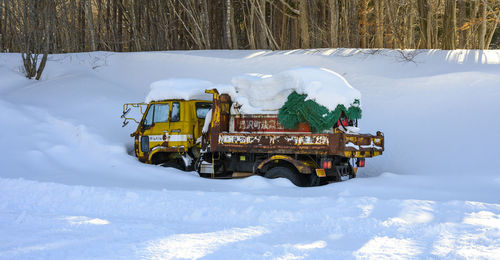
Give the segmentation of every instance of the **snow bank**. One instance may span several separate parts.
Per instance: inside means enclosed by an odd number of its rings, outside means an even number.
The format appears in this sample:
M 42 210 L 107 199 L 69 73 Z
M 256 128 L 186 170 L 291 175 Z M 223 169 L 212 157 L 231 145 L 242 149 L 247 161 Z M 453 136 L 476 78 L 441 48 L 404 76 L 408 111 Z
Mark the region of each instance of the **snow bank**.
M 205 89 L 211 89 L 216 86 L 211 82 L 197 79 L 183 78 L 174 78 L 172 79 L 162 80 L 154 82 L 150 85 L 151 89 L 149 93 L 146 98 L 145 102 L 148 103 L 152 101 L 164 100 L 169 99 L 179 99 L 190 100 L 195 99 L 212 101 L 212 95 L 205 93 Z
M 335 72 L 326 68 L 310 67 L 300 67 L 284 71 L 273 75 L 249 74 L 234 77 L 231 82 L 232 86 L 222 90 L 220 92 L 229 94 L 234 102 L 238 104 L 233 104 L 232 113 L 255 114 L 276 114 L 287 100 L 288 95 L 294 91 L 300 94 L 307 94 L 307 98 L 315 101 L 332 111 L 340 104 L 346 107 L 351 106 L 356 99 L 360 100 L 361 96 L 360 92 L 351 86 L 342 76 Z
M 382 50 L 324 49 L 320 50 L 262 51 L 225 51 L 122 53 L 86 53 L 51 55 L 42 81 L 26 80 L 18 72 L 19 54 L 0 54 L 0 120 L 2 124 L 0 163 L 0 259 L 156 259 L 171 257 L 202 257 L 210 259 L 338 259 L 368 258 L 415 259 L 496 259 L 500 253 L 500 180 L 495 149 L 500 145 L 500 102 L 500 50 L 420 51 L 414 62 L 399 62 L 400 51 Z M 133 153 L 133 140 L 129 135 L 137 126 L 132 123 L 121 129 L 122 103 L 145 98 L 151 82 L 166 78 L 195 76 L 216 83 L 228 83 L 234 77 L 250 71 L 278 75 L 280 71 L 303 65 L 323 67 L 339 72 L 363 93 L 364 118 L 360 122 L 365 132 L 383 131 L 387 139 L 385 155 L 368 160 L 356 179 L 340 183 L 307 189 L 299 188 L 282 179 L 272 180 L 254 176 L 245 179 L 215 180 L 200 178 L 197 174 L 141 163 L 125 152 Z M 487 127 L 477 138 L 470 122 Z M 95 59 L 103 62 L 100 68 L 95 68 Z

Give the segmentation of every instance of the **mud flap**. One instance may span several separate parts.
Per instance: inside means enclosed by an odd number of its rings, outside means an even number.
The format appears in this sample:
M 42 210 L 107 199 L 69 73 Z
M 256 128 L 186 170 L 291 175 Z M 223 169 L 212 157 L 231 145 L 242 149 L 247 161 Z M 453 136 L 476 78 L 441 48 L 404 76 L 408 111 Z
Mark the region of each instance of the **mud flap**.
M 346 164 L 348 165 L 335 165 L 335 167 L 334 167 L 337 174 L 337 180 L 340 181 L 344 181 L 350 179 L 352 174 L 353 174 L 353 170 L 351 166 L 352 165 Z

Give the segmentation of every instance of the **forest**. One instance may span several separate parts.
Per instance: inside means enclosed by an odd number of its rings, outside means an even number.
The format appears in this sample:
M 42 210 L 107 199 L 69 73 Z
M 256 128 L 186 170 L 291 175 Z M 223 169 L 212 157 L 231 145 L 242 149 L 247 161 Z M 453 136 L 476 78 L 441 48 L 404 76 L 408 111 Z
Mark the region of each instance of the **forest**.
M 500 14 L 500 0 L 293 0 L 4 0 L 0 0 L 0 52 L 40 53 L 59 53 L 97 51 L 133 52 L 138 51 L 217 49 L 265 49 L 278 50 L 303 48 L 336 48 L 341 47 L 358 48 L 431 49 L 482 49 L 497 48 L 500 43 L 500 35 L 496 33 Z

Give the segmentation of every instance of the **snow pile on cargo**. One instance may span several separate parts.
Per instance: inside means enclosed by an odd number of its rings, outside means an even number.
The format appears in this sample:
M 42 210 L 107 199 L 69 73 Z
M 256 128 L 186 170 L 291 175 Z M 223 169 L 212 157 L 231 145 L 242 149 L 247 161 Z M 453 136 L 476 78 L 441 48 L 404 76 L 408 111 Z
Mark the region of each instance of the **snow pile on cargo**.
M 290 94 L 294 92 L 307 95 L 306 100 L 312 100 L 333 112 L 340 104 L 347 108 L 360 101 L 360 92 L 351 86 L 341 75 L 328 69 L 315 67 L 299 67 L 272 75 L 254 74 L 245 74 L 231 78 L 231 85 L 217 85 L 207 81 L 188 78 L 175 78 L 158 81 L 151 83 L 151 89 L 145 100 L 146 104 L 152 101 L 171 99 L 181 99 L 188 100 L 193 99 L 212 100 L 212 95 L 205 93 L 206 89 L 218 88 L 219 93 L 229 94 L 234 102 L 230 113 L 255 114 L 278 114 L 279 109 L 284 105 Z
M 212 94 L 205 93 L 205 89 L 212 89 L 216 87 L 212 82 L 197 79 L 183 78 L 173 78 L 154 82 L 150 85 L 151 90 L 147 96 L 145 102 L 148 103 L 152 101 L 155 101 L 171 99 L 179 99 L 190 100 L 195 99 L 212 101 Z
M 277 114 L 286 101 L 289 95 L 294 92 L 307 95 L 306 100 L 312 100 L 332 111 L 336 109 L 338 105 L 343 105 L 347 108 L 353 105 L 357 100 L 360 101 L 360 92 L 351 86 L 342 76 L 335 72 L 324 68 L 312 67 L 300 67 L 288 70 L 273 75 L 249 74 L 234 77 L 231 82 L 233 85 L 219 92 L 230 94 L 233 102 L 232 113 L 253 114 Z

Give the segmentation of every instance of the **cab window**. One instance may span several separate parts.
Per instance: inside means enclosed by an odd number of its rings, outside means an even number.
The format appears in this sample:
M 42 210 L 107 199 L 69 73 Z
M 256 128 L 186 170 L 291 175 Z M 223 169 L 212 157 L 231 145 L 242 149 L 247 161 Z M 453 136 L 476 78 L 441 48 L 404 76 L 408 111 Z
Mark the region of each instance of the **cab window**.
M 212 103 L 203 103 L 199 102 L 195 104 L 196 108 L 196 112 L 197 118 L 201 119 L 205 119 L 206 116 L 208 112 L 211 108 L 212 107 Z
M 155 123 L 168 122 L 169 118 L 169 104 L 155 104 L 154 114 L 153 116 L 154 120 L 153 122 Z
M 180 121 L 180 106 L 179 102 L 173 102 L 172 105 L 172 112 L 171 121 L 174 122 Z

